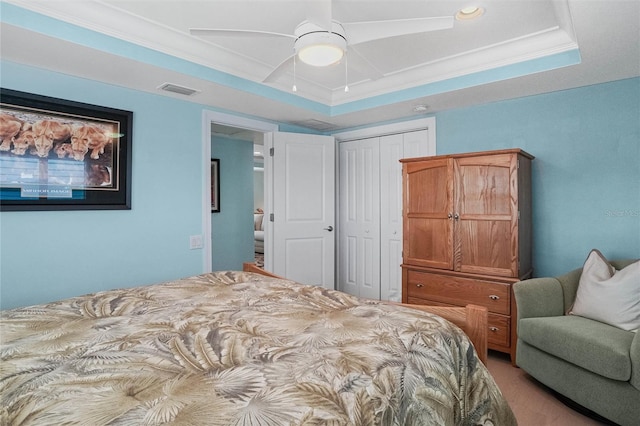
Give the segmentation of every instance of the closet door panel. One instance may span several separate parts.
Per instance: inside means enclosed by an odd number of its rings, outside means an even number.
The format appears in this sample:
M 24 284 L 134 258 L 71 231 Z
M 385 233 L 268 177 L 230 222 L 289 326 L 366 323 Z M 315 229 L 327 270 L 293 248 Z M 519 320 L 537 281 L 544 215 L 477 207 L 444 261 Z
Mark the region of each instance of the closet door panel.
M 404 138 L 402 134 L 380 137 L 380 171 L 381 251 L 380 255 L 381 295 L 381 300 L 401 301 L 402 293 L 402 272 L 401 268 L 402 260 L 402 164 L 398 161 L 404 157 Z
M 360 189 L 359 196 L 359 203 L 363 206 L 360 210 L 359 231 L 360 239 L 358 247 L 360 254 L 360 263 L 359 296 L 374 299 L 380 299 L 380 186 L 379 167 L 380 155 L 378 138 L 372 138 L 361 143 L 360 153 L 359 176 L 358 188 Z
M 431 156 L 435 155 L 435 143 L 429 140 L 429 130 L 420 130 L 402 134 L 403 142 L 403 154 L 402 158 L 411 158 Z
M 380 252 L 379 174 L 378 170 L 379 158 L 378 138 L 341 143 L 339 148 L 340 162 L 340 177 L 339 252 L 338 289 L 357 296 L 378 299 L 380 295 L 380 276 L 379 272 Z

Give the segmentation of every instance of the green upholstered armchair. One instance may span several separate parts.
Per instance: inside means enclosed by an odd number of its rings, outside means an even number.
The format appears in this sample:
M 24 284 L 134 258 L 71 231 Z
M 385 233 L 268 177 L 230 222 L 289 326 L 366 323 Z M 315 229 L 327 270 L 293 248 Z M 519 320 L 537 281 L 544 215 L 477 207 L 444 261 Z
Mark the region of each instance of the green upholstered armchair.
M 604 417 L 622 425 L 640 425 L 640 332 L 627 331 L 596 321 L 573 315 L 565 315 L 574 302 L 582 269 L 577 269 L 561 276 L 552 278 L 535 278 L 516 283 L 513 288 L 517 307 L 517 335 L 516 364 L 536 379 L 561 394 Z M 634 261 L 611 261 L 611 263 L 618 271 Z

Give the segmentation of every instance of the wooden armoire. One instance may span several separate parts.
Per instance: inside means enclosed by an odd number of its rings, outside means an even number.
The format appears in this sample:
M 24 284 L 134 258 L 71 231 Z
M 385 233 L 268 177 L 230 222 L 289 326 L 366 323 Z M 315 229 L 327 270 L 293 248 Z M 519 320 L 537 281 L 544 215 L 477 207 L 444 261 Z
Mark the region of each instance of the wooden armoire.
M 403 303 L 463 306 L 470 303 L 486 306 L 489 311 L 488 347 L 510 354 L 513 363 L 515 359 L 516 325 L 515 302 L 511 288 L 513 283 L 530 277 L 532 273 L 531 220 L 531 163 L 534 157 L 520 149 L 503 150 L 407 159 L 400 160 L 403 164 Z

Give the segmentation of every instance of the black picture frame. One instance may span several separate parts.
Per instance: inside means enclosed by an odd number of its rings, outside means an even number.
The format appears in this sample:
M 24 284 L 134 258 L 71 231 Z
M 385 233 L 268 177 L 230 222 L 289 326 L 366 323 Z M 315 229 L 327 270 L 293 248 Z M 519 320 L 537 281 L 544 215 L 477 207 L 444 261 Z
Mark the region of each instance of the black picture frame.
M 220 159 L 211 159 L 211 212 L 214 213 L 220 212 Z
M 93 210 L 131 210 L 131 179 L 132 169 L 131 156 L 133 112 L 1 88 L 0 90 L 0 211 Z

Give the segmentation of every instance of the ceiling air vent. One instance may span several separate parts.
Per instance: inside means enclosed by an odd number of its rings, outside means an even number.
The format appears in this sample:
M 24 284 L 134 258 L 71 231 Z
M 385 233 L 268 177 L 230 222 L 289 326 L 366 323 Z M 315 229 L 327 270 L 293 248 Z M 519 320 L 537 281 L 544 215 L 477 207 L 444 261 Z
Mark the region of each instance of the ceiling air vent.
M 199 92 L 199 90 L 194 89 L 170 83 L 165 83 L 158 87 L 158 88 L 162 90 L 179 94 L 189 96 L 193 95 Z
M 303 127 L 309 128 L 320 131 L 327 131 L 332 130 L 336 128 L 333 124 L 318 120 L 314 119 L 310 119 L 302 121 L 294 122 L 292 124 Z

